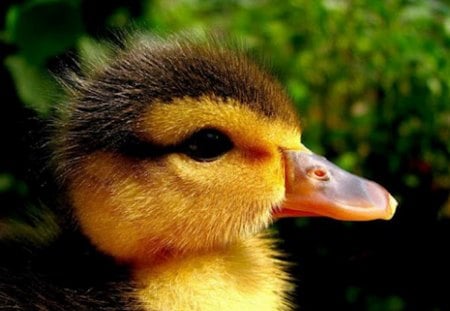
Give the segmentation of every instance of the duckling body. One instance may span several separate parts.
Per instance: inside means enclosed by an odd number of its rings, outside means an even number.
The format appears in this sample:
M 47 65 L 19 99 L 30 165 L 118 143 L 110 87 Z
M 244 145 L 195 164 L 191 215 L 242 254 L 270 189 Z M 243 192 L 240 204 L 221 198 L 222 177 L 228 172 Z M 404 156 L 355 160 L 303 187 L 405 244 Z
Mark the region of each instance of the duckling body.
M 254 237 L 225 249 L 210 252 L 181 259 L 165 261 L 158 265 L 149 267 L 144 267 L 137 270 L 135 277 L 143 286 L 138 292 L 140 299 L 148 310 L 160 310 L 166 308 L 172 310 L 286 310 L 290 307 L 287 295 L 293 288 L 288 281 L 288 277 L 283 268 L 284 264 L 277 258 L 279 254 L 274 250 L 270 239 L 262 237 Z
M 213 44 L 177 38 L 167 41 L 137 38 L 129 41 L 126 49 L 119 51 L 114 59 L 81 75 L 71 75 L 65 82 L 70 96 L 56 123 L 53 141 L 55 172 L 67 200 L 73 224 L 65 231 L 79 233 L 85 246 L 76 258 L 85 265 L 95 264 L 80 274 L 62 273 L 64 282 L 58 284 L 50 269 L 36 273 L 33 266 L 23 275 L 36 276 L 58 292 L 71 293 L 78 310 L 89 309 L 87 297 L 92 296 L 93 310 L 114 310 L 110 302 L 117 303 L 116 310 L 288 310 L 293 308 L 288 299 L 292 286 L 286 273 L 282 255 L 275 250 L 273 240 L 265 233 L 270 223 L 278 217 L 313 214 L 337 218 L 362 220 L 391 217 L 395 208 L 392 197 L 378 185 L 344 173 L 321 158 L 312 154 L 300 141 L 301 131 L 295 110 L 279 84 L 245 57 Z M 34 285 L 28 289 L 54 309 L 66 300 L 35 290 Z M 14 297 L 14 284 L 3 281 L 0 296 Z M 82 268 L 65 256 L 61 261 Z M 69 241 L 62 246 L 78 251 Z
M 130 281 L 130 274 L 128 268 L 115 262 L 111 257 L 98 252 L 86 238 L 80 232 L 65 232 L 50 244 L 45 247 L 36 247 L 16 241 L 15 243 L 1 243 L 0 252 L 0 310 L 49 310 L 54 311 L 77 310 L 141 310 L 133 293 L 135 290 Z

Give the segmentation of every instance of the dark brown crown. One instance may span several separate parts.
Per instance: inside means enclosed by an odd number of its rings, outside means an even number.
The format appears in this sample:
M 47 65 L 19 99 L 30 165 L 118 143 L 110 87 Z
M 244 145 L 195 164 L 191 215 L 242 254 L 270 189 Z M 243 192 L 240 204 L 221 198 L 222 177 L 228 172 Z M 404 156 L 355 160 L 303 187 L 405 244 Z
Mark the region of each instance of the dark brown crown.
M 191 40 L 179 38 L 167 41 L 157 40 L 131 40 L 131 46 L 119 51 L 109 64 L 82 77 L 78 76 L 70 79 L 69 88 L 72 95 L 56 127 L 55 144 L 57 162 L 64 162 L 64 170 L 70 169 L 78 158 L 99 149 L 116 150 L 133 134 L 135 123 L 144 108 L 156 101 L 171 103 L 174 99 L 186 97 L 197 98 L 204 96 L 223 99 L 233 99 L 267 117 L 281 119 L 287 122 L 296 122 L 296 115 L 288 99 L 279 84 L 271 77 L 242 55 L 223 48 L 215 43 L 195 43 Z

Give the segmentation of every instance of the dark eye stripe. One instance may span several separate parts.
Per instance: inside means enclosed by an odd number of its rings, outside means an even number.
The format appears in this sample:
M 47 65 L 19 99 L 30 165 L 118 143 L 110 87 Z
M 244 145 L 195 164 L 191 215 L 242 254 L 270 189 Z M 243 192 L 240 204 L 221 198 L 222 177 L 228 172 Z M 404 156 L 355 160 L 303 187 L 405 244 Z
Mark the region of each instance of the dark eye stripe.
M 142 139 L 132 134 L 123 139 L 123 143 L 119 145 L 118 150 L 120 153 L 126 156 L 139 159 L 154 158 L 163 156 L 172 153 L 183 153 L 195 160 L 203 162 L 212 161 L 216 159 L 233 148 L 233 144 L 228 136 L 217 130 L 212 128 L 205 128 L 196 132 L 186 139 L 175 145 L 163 146 Z
M 165 146 L 152 143 L 153 142 L 146 141 L 131 134 L 127 136 L 117 150 L 122 154 L 129 157 L 141 159 L 161 157 L 161 156 L 172 153 L 177 151 L 177 146 Z

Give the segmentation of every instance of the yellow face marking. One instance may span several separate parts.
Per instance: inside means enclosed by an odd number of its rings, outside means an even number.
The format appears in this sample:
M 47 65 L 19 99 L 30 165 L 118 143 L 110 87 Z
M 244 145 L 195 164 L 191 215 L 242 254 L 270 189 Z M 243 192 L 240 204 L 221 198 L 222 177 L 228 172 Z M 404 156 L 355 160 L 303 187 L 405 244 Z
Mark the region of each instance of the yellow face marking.
M 198 162 L 184 154 L 172 153 L 159 158 L 132 159 L 113 152 L 99 151 L 90 155 L 82 164 L 70 187 L 71 198 L 82 229 L 99 248 L 117 258 L 142 264 L 173 253 L 210 250 L 219 248 L 241 239 L 255 235 L 270 223 L 273 208 L 283 201 L 285 193 L 285 183 L 284 161 L 280 149 L 302 149 L 300 142 L 300 130 L 296 124 L 285 124 L 282 120 L 271 119 L 233 101 L 222 102 L 205 97 L 197 100 L 187 98 L 168 103 L 151 104 L 137 124 L 136 133 L 142 138 L 158 144 L 169 145 L 178 143 L 200 129 L 206 127 L 216 128 L 229 136 L 234 145 L 233 149 L 212 162 Z
M 177 143 L 199 129 L 209 127 L 215 128 L 230 136 L 233 142 L 242 149 L 260 147 L 267 148 L 296 149 L 300 148 L 300 130 L 297 124 L 287 124 L 282 120 L 269 118 L 261 113 L 256 112 L 232 99 L 224 101 L 220 99 L 214 99 L 205 96 L 199 99 L 187 98 L 177 99 L 170 103 L 153 103 L 138 125 L 138 130 L 145 137 L 151 141 L 159 144 L 166 145 Z M 174 112 L 178 115 L 174 118 Z

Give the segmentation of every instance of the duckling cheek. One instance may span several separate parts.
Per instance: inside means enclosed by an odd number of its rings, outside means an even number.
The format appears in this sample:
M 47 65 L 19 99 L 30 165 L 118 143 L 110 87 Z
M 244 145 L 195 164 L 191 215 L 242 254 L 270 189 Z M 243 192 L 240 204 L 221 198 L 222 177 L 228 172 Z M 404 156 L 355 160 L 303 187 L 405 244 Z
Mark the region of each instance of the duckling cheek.
M 83 162 L 77 175 L 73 176 L 69 188 L 70 197 L 76 218 L 82 230 L 100 250 L 124 261 L 134 257 L 144 256 L 141 247 L 141 241 L 150 236 L 155 236 L 155 232 L 164 231 L 164 225 L 151 221 L 161 209 L 158 197 L 158 189 L 166 186 L 157 184 L 158 170 L 152 168 L 153 172 L 144 173 L 145 170 L 123 159 L 112 154 L 102 153 L 96 153 Z M 149 179 L 149 173 L 153 175 L 154 179 Z
M 281 164 L 281 157 L 276 151 L 272 154 L 257 158 L 249 155 L 247 151 L 243 152 L 238 150 L 234 150 L 221 158 L 213 162 L 201 163 L 184 159 L 179 159 L 178 163 L 174 164 L 174 170 L 181 184 L 185 187 L 187 191 L 195 192 L 195 198 L 198 200 L 203 200 L 207 206 L 216 206 L 215 210 L 231 211 L 242 206 L 248 213 L 252 213 L 256 211 L 261 207 L 266 208 L 276 202 L 279 202 L 284 197 L 284 170 Z
M 79 176 L 73 180 L 71 187 L 72 200 L 82 229 L 99 249 L 118 258 L 125 260 L 145 260 L 164 249 L 180 250 L 209 248 L 255 234 L 268 225 L 270 221 L 272 208 L 282 200 L 284 195 L 284 173 L 280 157 L 277 152 L 256 160 L 244 152 L 234 151 L 215 161 L 203 163 L 195 161 L 181 154 L 174 154 L 158 161 L 148 161 L 139 165 L 125 162 L 120 158 L 109 155 L 97 154 L 84 164 Z
M 76 217 L 82 230 L 101 251 L 112 255 L 118 258 L 122 258 L 125 254 L 129 254 L 133 253 L 133 242 L 138 238 L 138 232 L 131 230 L 123 219 L 123 215 L 126 211 L 119 213 L 120 207 L 117 202 L 111 204 L 111 197 L 117 200 L 117 196 L 113 194 L 115 188 L 105 188 L 89 181 L 82 183 L 72 187 L 72 199 L 75 211 Z M 125 239 L 129 242 L 125 243 Z

